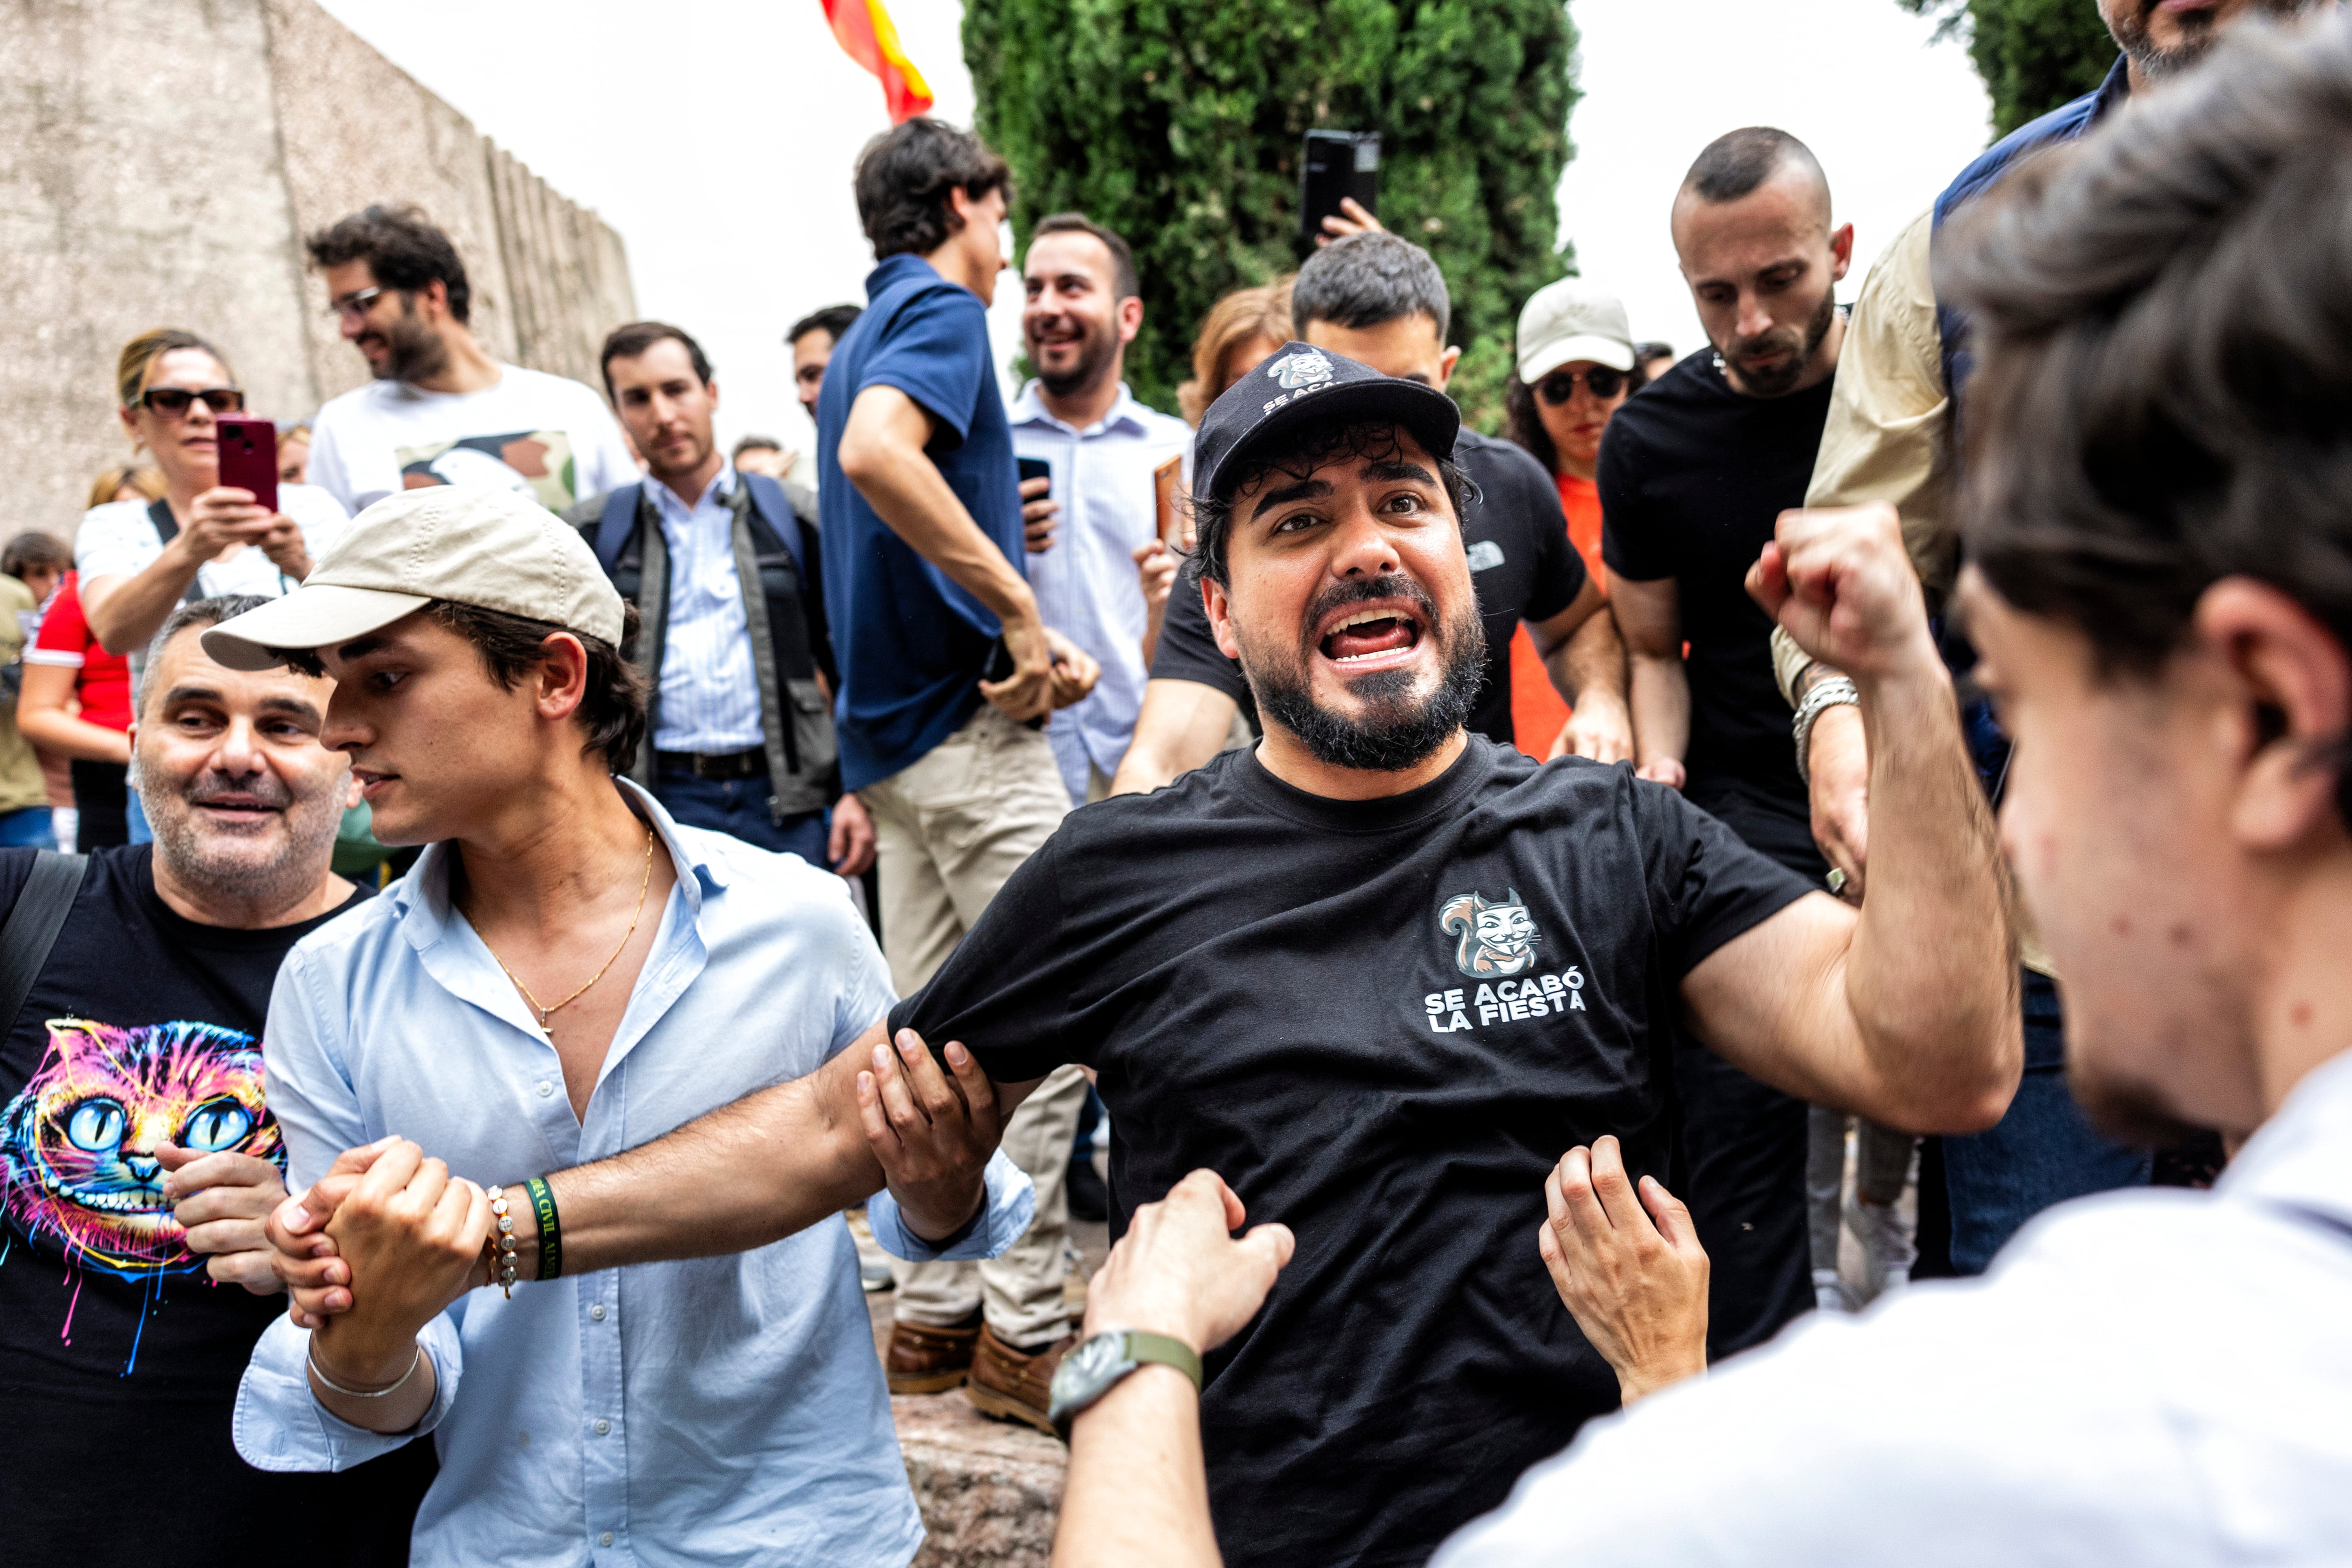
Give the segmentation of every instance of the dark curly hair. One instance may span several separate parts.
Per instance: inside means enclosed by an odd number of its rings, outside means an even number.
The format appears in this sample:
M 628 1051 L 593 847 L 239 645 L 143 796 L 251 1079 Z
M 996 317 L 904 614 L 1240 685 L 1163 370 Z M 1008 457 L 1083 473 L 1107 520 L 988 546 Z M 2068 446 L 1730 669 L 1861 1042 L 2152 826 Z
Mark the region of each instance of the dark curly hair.
M 903 253 L 925 255 L 940 247 L 961 226 L 950 205 L 950 192 L 961 189 L 973 202 L 996 190 L 1013 195 L 1009 165 L 976 136 L 935 119 L 918 116 L 872 139 L 861 152 L 855 174 L 855 191 L 862 225 L 878 259 Z
M 450 315 L 461 324 L 469 321 L 470 291 L 466 269 L 450 238 L 417 207 L 373 205 L 308 237 L 306 244 L 311 261 L 321 268 L 365 260 L 379 287 L 406 292 L 419 291 L 437 280 L 445 285 Z

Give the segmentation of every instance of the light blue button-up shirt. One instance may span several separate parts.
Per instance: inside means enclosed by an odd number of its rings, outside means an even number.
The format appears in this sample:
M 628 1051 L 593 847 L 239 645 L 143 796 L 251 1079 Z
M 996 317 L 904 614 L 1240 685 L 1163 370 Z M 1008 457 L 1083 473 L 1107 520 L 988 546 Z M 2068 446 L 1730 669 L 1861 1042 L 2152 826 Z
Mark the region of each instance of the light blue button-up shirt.
M 1050 466 L 1051 497 L 1060 502 L 1056 536 L 1048 552 L 1027 556 L 1027 572 L 1045 624 L 1066 636 L 1100 663 L 1101 679 L 1086 700 L 1054 714 L 1047 733 L 1074 804 L 1087 800 L 1089 763 L 1107 778 L 1114 773 L 1132 738 L 1148 676 L 1140 653 L 1146 614 L 1133 552 L 1158 533 L 1153 471 L 1171 456 L 1189 453 L 1193 433 L 1184 423 L 1139 403 L 1122 383 L 1118 400 L 1102 420 L 1082 430 L 1046 411 L 1034 381 L 1025 386 L 1009 415 L 1016 456 L 1045 460 Z
M 757 749 L 765 742 L 756 668 L 734 552 L 731 498 L 738 480 L 732 463 L 726 463 L 690 507 L 666 484 L 648 476 L 645 481 L 655 502 L 668 555 L 668 588 L 654 745 L 659 750 L 716 753 Z
M 652 1263 L 470 1294 L 428 1325 L 423 1339 L 440 1375 L 437 1400 L 414 1435 L 384 1437 L 345 1424 L 317 1405 L 302 1370 L 308 1336 L 282 1316 L 257 1343 L 236 1403 L 235 1442 L 247 1461 L 269 1470 L 341 1470 L 430 1432 L 441 1468 L 416 1519 L 411 1561 L 421 1566 L 800 1563 L 903 1568 L 923 1536 L 898 1446 L 846 1224 L 838 1215 L 774 1244 L 736 1256 Z M 623 1152 L 755 1090 L 807 1075 L 884 1016 L 893 999 L 886 964 L 837 878 L 717 833 L 677 826 L 643 792 L 623 784 L 666 844 L 680 873 L 582 1121 L 572 1111 L 556 1053 L 447 891 L 450 847 L 434 846 L 393 889 L 305 939 L 286 958 L 273 994 L 264 1049 L 271 1108 L 284 1131 L 295 1186 L 316 1180 L 340 1152 L 394 1131 L 417 1141 L 462 1176 L 501 1184 Z M 995 1256 L 1025 1231 L 1034 1202 L 1027 1181 L 1000 1154 L 991 1163 L 983 1222 L 947 1257 Z M 868 1205 L 877 1240 L 919 1259 L 894 1206 L 883 1194 Z

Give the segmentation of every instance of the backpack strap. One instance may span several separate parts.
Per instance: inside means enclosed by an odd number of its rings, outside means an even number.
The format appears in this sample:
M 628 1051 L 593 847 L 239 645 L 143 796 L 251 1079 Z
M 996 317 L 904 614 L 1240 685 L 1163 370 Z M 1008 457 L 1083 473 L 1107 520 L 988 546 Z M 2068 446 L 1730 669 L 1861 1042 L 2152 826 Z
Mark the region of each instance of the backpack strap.
M 161 542 L 167 547 L 181 530 L 167 500 L 159 500 L 152 502 L 148 510 L 148 515 Z M 205 596 L 199 582 L 201 566 L 197 577 L 192 578 L 178 602 L 184 606 L 197 602 Z M 281 589 L 286 586 L 281 572 Z
M 593 542 L 597 559 L 608 576 L 612 574 L 636 525 L 638 505 L 644 485 L 641 481 L 618 487 L 607 495 Z
M 771 477 L 738 471 L 740 479 L 746 484 L 755 510 L 784 544 L 793 558 L 796 573 L 803 584 L 810 580 L 806 556 L 807 545 L 803 527 L 783 488 Z
M 45 850 L 39 851 L 5 924 L 0 926 L 0 1037 L 12 1031 L 32 987 L 47 963 L 77 897 L 88 867 L 88 857 Z

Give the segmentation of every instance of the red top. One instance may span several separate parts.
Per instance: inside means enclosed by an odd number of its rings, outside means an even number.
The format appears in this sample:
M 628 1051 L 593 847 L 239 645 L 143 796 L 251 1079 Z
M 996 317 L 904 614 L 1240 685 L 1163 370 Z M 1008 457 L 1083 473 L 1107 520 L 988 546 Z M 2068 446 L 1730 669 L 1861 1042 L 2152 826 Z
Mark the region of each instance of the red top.
M 1520 749 L 1543 761 L 1570 712 L 1550 683 L 1549 677 L 1523 624 L 1514 634 L 1512 647 L 1512 709 L 1515 741 Z M 1593 581 L 1607 586 L 1601 552 L 1602 519 L 1596 484 L 1581 478 L 1563 474 L 1556 478 L 1570 537 Z
M 129 730 L 132 717 L 132 689 L 129 658 L 107 653 L 89 630 L 78 594 L 78 574 L 68 572 L 47 609 L 34 647 L 25 654 L 26 663 L 71 668 L 77 670 L 76 697 L 81 706 L 80 719 L 119 731 Z

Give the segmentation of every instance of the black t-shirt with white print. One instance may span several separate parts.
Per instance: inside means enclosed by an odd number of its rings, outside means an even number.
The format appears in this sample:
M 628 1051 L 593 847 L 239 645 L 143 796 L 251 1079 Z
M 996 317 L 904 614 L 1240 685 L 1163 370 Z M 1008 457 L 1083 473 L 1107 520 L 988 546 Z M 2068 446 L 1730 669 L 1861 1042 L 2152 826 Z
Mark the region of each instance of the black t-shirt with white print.
M 1477 491 L 1461 518 L 1463 535 L 1486 642 L 1483 679 L 1466 725 L 1470 731 L 1508 745 L 1513 739 L 1510 644 L 1520 621 L 1547 621 L 1574 604 L 1588 579 L 1582 558 L 1570 541 L 1557 486 L 1528 452 L 1512 444 L 1465 429 L 1458 440 L 1454 458 Z M 1239 664 L 1218 649 L 1196 581 L 1181 577 L 1171 597 L 1150 674 L 1155 679 L 1182 679 L 1212 687 L 1232 697 L 1258 729 L 1255 702 Z
M 435 1470 L 431 1444 L 418 1444 L 339 1475 L 270 1474 L 247 1467 L 231 1443 L 232 1405 L 253 1344 L 287 1300 L 211 1281 L 161 1197 L 157 1142 L 285 1159 L 264 1093 L 261 1037 L 273 982 L 286 952 L 333 916 L 255 931 L 201 925 L 174 913 L 155 891 L 151 845 L 94 851 L 71 911 L 21 1011 L 0 1042 L 0 1563 L 245 1568 L 258 1558 L 309 1564 L 403 1564 L 412 1520 Z M 0 849 L 0 921 L 15 908 L 36 852 Z
M 1473 735 L 1462 758 L 1435 782 L 1389 800 L 1344 802 L 1312 796 L 1273 778 L 1250 750 L 1229 752 L 1166 789 L 1080 808 L 1009 880 L 926 989 L 894 1008 L 890 1025 L 966 1044 L 997 1081 L 1026 1082 L 1072 1060 L 1097 1068 L 1115 1132 L 1111 1185 L 1119 1217 L 1204 1165 L 1228 1180 L 1255 1221 L 1287 1223 L 1298 1247 L 1260 1315 L 1210 1363 L 1202 1415 L 1215 1521 L 1232 1565 L 1418 1563 L 1453 1528 L 1501 1501 L 1515 1478 L 1618 1401 L 1613 1376 L 1559 1303 L 1536 1250 L 1545 1174 L 1569 1147 L 1615 1133 L 1633 1171 L 1666 1174 L 1671 1127 L 1669 1050 L 1680 978 L 1701 959 L 1808 890 L 1674 792 L 1574 758 L 1547 765 Z

